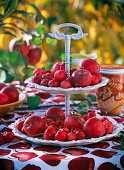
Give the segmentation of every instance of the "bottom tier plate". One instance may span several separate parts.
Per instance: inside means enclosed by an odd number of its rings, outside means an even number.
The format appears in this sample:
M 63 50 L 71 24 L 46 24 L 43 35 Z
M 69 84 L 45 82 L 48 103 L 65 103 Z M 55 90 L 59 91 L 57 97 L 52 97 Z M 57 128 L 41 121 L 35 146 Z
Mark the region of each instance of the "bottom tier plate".
M 95 143 L 105 140 L 107 140 L 118 135 L 121 129 L 122 131 L 123 127 L 123 124 L 119 124 L 112 118 L 108 116 L 105 116 L 113 123 L 114 127 L 112 134 L 108 134 L 104 136 L 98 138 L 94 138 L 81 140 L 65 141 L 63 142 L 55 140 L 44 140 L 43 137 L 29 137 L 29 136 L 24 134 L 16 128 L 16 123 L 17 125 L 18 120 L 13 123 L 9 125 L 9 128 L 11 128 L 13 133 L 15 134 L 13 135 L 20 137 L 25 140 L 27 140 L 34 143 L 38 144 L 47 145 L 62 146 L 66 147 L 71 146 L 86 145 Z M 97 113 L 97 117 L 99 118 L 103 117 L 98 114 Z

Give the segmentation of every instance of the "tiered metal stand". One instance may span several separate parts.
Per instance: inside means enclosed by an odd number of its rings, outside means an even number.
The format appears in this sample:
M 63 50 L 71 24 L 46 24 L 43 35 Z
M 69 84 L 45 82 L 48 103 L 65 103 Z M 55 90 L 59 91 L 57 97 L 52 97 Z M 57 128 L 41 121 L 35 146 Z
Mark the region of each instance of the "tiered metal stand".
M 114 130 L 112 134 L 103 136 L 98 138 L 94 138 L 81 140 L 65 141 L 49 140 L 45 140 L 41 137 L 31 137 L 20 132 L 16 127 L 16 122 L 10 125 L 10 128 L 12 128 L 15 135 L 20 137 L 22 138 L 38 144 L 50 145 L 61 146 L 66 146 L 66 147 L 70 146 L 85 145 L 99 142 L 100 141 L 111 138 L 117 135 L 123 127 L 123 125 L 117 124 L 117 122 L 113 119 L 110 117 L 108 117 L 112 122 L 114 126 Z M 65 39 L 65 64 L 66 62 L 65 69 L 66 70 L 68 77 L 70 74 L 70 43 L 71 39 L 77 40 L 87 35 L 88 34 L 83 34 L 83 33 L 80 27 L 74 24 L 68 23 L 64 23 L 66 24 L 62 24 L 56 27 L 52 35 L 51 33 L 50 36 L 59 40 L 64 39 Z M 28 81 L 30 85 L 31 85 L 41 90 L 47 91 L 52 93 L 56 93 L 61 94 L 59 93 L 65 94 L 65 117 L 67 117 L 69 115 L 70 111 L 70 94 L 78 94 L 89 91 L 94 90 L 107 84 L 108 80 L 107 78 L 103 77 L 101 82 L 98 84 L 93 86 L 81 87 L 70 88 L 66 89 L 58 87 L 47 87 L 39 85 L 40 84 L 32 83 L 32 81 L 33 77 L 30 77 Z M 77 34 L 67 35 L 62 34 L 64 33 L 60 33 L 59 34 L 58 29 L 62 27 L 66 27 L 66 26 L 70 27 L 74 27 L 78 29 L 78 33 Z M 101 118 L 101 116 L 97 114 L 97 118 Z M 41 117 L 43 116 L 42 113 L 39 113 Z M 38 115 L 38 112 L 37 113 Z
M 59 40 L 65 39 L 65 70 L 67 74 L 68 78 L 70 75 L 70 45 L 71 39 L 77 40 L 82 38 L 88 35 L 87 33 L 85 34 L 83 34 L 82 30 L 78 25 L 70 23 L 63 23 L 65 24 L 58 25 L 55 29 L 53 33 L 49 33 L 50 37 L 55 38 Z M 32 78 L 29 78 L 29 83 L 37 88 L 42 90 L 47 91 L 54 93 L 61 93 L 65 94 L 65 117 L 67 117 L 69 115 L 70 111 L 70 94 L 80 94 L 80 93 L 89 91 L 94 90 L 98 88 L 107 84 L 108 80 L 107 78 L 103 78 L 102 82 L 97 85 L 93 86 L 83 87 L 85 88 L 78 87 L 80 88 L 75 88 L 63 89 L 59 87 L 46 87 L 38 85 L 39 84 L 32 83 Z M 66 35 L 63 33 L 59 33 L 58 29 L 62 28 L 63 27 L 73 27 L 77 29 L 79 31 L 75 34 L 70 35 Z

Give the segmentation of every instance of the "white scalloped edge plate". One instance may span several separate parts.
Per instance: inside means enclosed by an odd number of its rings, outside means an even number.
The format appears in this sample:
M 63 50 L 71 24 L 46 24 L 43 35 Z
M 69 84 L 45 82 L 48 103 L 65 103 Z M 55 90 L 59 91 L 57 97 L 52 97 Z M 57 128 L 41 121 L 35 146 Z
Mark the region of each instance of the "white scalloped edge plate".
M 50 145 L 58 146 L 62 146 L 66 147 L 71 146 L 86 145 L 95 143 L 105 140 L 107 140 L 118 135 L 121 129 L 122 131 L 123 127 L 123 124 L 118 124 L 117 121 L 116 121 L 112 118 L 108 116 L 105 116 L 113 123 L 114 127 L 112 134 L 108 134 L 104 136 L 98 138 L 94 138 L 81 140 L 65 141 L 63 142 L 55 140 L 44 140 L 43 137 L 30 137 L 24 134 L 16 128 L 16 124 L 18 121 L 18 120 L 13 123 L 9 125 L 9 128 L 11 128 L 13 133 L 14 133 L 15 136 L 21 137 L 21 138 L 37 144 Z M 104 116 L 100 116 L 99 114 L 96 114 L 98 118 L 102 118 Z
M 79 94 L 81 93 L 90 91 L 95 90 L 100 87 L 104 86 L 108 83 L 109 79 L 104 77 L 102 77 L 102 80 L 99 84 L 91 86 L 83 87 L 84 88 L 80 87 L 70 88 L 66 89 L 58 87 L 47 87 L 39 85 L 40 84 L 32 83 L 32 81 L 33 77 L 31 77 L 28 79 L 28 83 L 38 89 L 49 92 L 54 93 L 62 94 L 60 93 L 67 94 Z

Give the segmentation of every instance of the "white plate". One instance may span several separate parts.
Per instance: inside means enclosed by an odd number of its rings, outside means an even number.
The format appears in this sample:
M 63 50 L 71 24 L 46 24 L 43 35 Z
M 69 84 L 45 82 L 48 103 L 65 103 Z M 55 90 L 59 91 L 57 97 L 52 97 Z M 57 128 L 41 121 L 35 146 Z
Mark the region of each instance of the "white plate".
M 38 89 L 49 92 L 54 93 L 62 94 L 60 93 L 67 94 L 78 94 L 90 91 L 95 90 L 100 87 L 104 86 L 108 83 L 109 79 L 104 77 L 102 77 L 102 80 L 99 84 L 91 86 L 83 87 L 84 88 L 80 87 L 70 88 L 66 89 L 58 87 L 47 87 L 39 85 L 40 84 L 32 83 L 33 76 L 32 78 L 31 76 L 28 80 L 28 83 Z
M 104 136 L 98 138 L 94 138 L 81 140 L 65 141 L 63 142 L 55 140 L 44 140 L 43 137 L 30 137 L 26 135 L 21 132 L 16 128 L 16 124 L 18 121 L 18 120 L 15 122 L 9 125 L 9 128 L 11 128 L 15 136 L 21 137 L 21 138 L 32 142 L 38 144 L 48 145 L 61 146 L 67 147 L 69 146 L 73 146 L 84 145 L 91 144 L 99 142 L 103 140 L 106 140 L 118 135 L 121 129 L 122 131 L 123 127 L 123 124 L 119 124 L 112 118 L 108 116 L 105 116 L 113 123 L 114 127 L 112 134 L 108 134 Z M 104 117 L 97 114 L 96 114 L 98 118 Z

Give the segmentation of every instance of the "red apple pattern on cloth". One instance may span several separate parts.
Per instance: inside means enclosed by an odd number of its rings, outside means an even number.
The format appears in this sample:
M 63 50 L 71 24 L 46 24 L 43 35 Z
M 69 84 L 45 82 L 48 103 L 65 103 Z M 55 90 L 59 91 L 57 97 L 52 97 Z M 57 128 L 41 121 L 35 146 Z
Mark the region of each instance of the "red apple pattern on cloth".
M 66 155 L 52 154 L 45 154 L 39 157 L 39 158 L 46 163 L 51 166 L 56 166 L 60 164 L 62 158 L 63 159 L 67 157 Z
M 89 153 L 89 151 L 85 149 L 73 148 L 68 148 L 70 149 L 66 149 L 61 152 L 68 154 L 69 154 L 73 156 L 77 156 L 84 155 L 88 153 Z
M 0 157 L 5 156 L 9 154 L 10 154 L 11 150 L 4 149 L 0 149 Z
M 3 170 L 14 170 L 14 162 L 12 160 L 4 159 L 0 159 L 0 169 Z
M 71 170 L 94 170 L 95 162 L 93 158 L 83 157 L 77 157 L 79 158 L 75 158 L 70 161 L 68 165 L 68 169 Z
M 29 164 L 26 165 L 26 166 L 21 169 L 24 170 L 40 170 L 42 169 L 38 166 L 33 165 Z
M 90 148 L 96 148 L 105 149 L 109 147 L 111 145 L 107 142 L 98 142 L 100 143 L 90 144 L 85 146 L 85 147 Z
M 117 166 L 110 162 L 105 162 L 103 163 L 99 166 L 97 170 L 119 170 L 121 169 L 117 167 Z
M 90 153 L 92 154 L 99 157 L 106 158 L 110 158 L 114 156 L 116 153 L 117 155 L 117 152 L 111 151 L 106 151 L 100 150 L 96 150 Z
M 8 146 L 8 148 L 13 149 L 30 149 L 32 145 L 31 143 L 23 142 L 18 142 L 20 143 L 13 144 Z
M 124 168 L 124 154 L 122 157 L 121 155 L 120 162 L 122 167 Z
M 124 147 L 123 149 L 121 145 L 114 145 L 116 146 L 112 146 L 112 150 L 113 149 L 124 151 Z
M 38 156 L 38 155 L 32 152 L 19 152 L 11 154 L 11 156 L 17 158 L 19 161 L 24 162 L 34 158 Z
M 35 146 L 34 150 L 39 151 L 44 151 L 48 152 L 53 153 L 57 152 L 61 150 L 61 147 L 49 146 L 41 146 L 43 145 L 36 147 Z
M 2 118 L 5 120 L 8 120 L 13 118 L 14 116 L 14 114 L 5 114 L 5 116 L 4 114 Z

